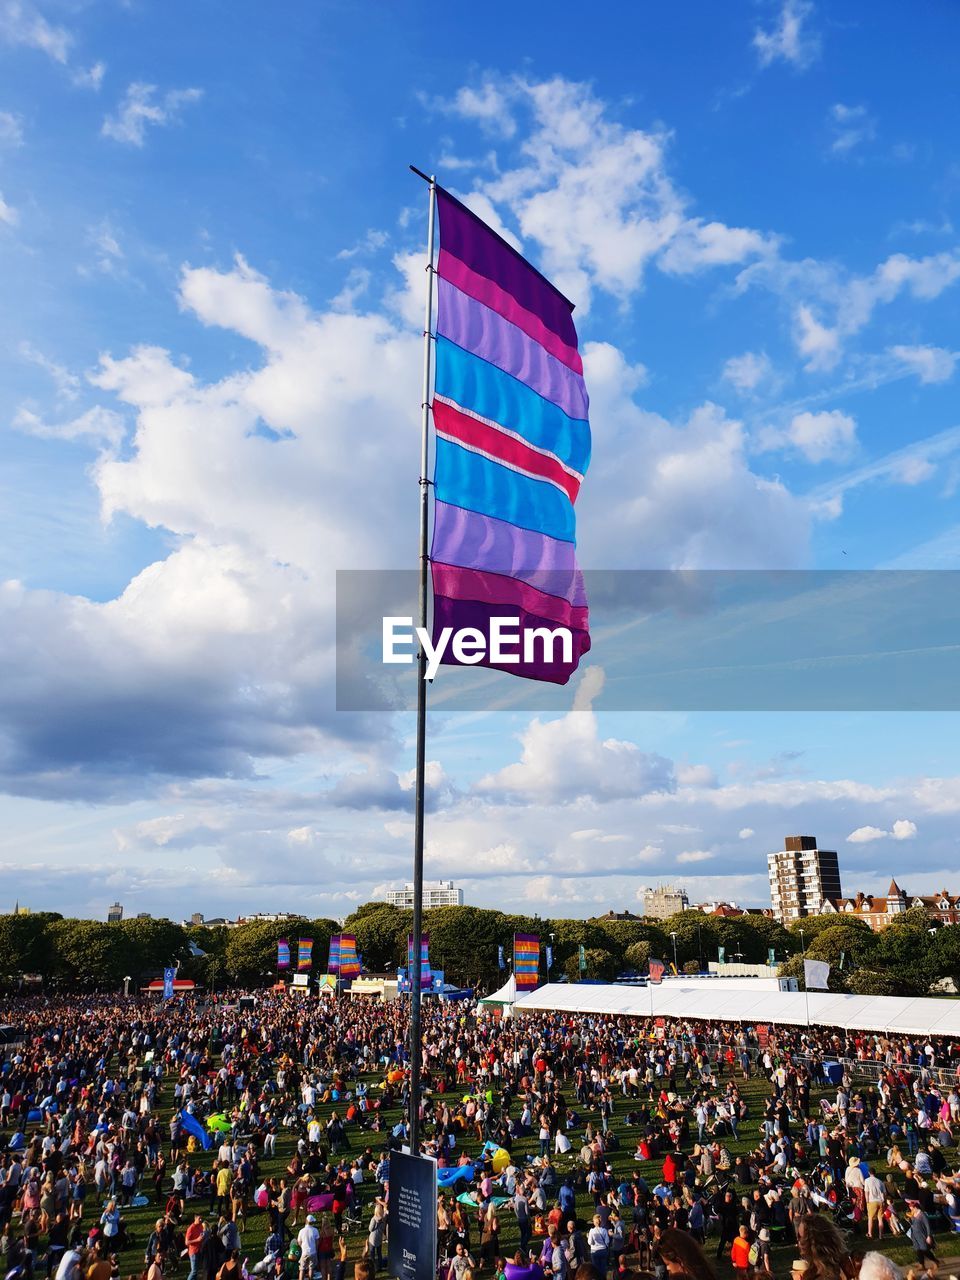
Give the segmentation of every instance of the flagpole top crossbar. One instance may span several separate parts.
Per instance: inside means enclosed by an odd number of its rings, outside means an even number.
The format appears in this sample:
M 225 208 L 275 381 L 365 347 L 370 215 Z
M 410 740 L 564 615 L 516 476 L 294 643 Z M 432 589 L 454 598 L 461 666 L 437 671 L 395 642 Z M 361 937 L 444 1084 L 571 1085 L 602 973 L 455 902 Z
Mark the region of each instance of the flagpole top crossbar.
M 429 175 L 424 172 L 413 164 L 409 164 L 410 171 L 432 186 L 436 186 L 436 179 L 435 175 Z

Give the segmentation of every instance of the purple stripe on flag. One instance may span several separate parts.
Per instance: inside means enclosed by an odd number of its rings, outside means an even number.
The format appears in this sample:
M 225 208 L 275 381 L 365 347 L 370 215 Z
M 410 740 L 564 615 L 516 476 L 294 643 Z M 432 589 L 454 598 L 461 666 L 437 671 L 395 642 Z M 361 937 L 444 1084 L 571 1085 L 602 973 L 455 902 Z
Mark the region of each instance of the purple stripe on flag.
M 462 600 L 434 595 L 433 641 L 445 626 L 455 629 L 474 628 L 487 638 L 488 652 L 491 618 L 518 617 L 521 634 L 535 627 L 552 629 L 556 626 L 550 620 L 521 611 L 518 616 L 515 608 L 469 600 Z M 586 631 L 574 630 L 572 634 L 572 662 L 548 662 L 539 643 L 533 661 L 507 664 L 494 663 L 487 658 L 475 665 L 491 667 L 514 675 L 557 684 L 566 684 L 576 669 L 581 658 L 590 648 L 590 637 Z M 441 661 L 446 665 L 461 665 L 452 653 L 452 646 L 448 646 Z M 560 651 L 558 646 L 556 652 L 559 658 Z
M 462 348 L 477 355 L 517 379 L 576 419 L 587 419 L 589 403 L 583 378 L 551 354 L 539 343 L 496 311 L 462 291 L 449 281 L 440 277 L 437 332 Z
M 524 309 L 539 317 L 543 323 L 566 343 L 575 347 L 577 342 L 576 331 L 572 318 L 573 304 L 567 299 L 518 253 L 465 206 L 443 189 L 437 188 L 437 195 L 442 246 L 445 250 L 477 273 L 492 281 L 516 299 Z
M 434 526 L 431 558 L 449 565 L 485 570 L 515 577 L 551 595 L 562 598 L 579 607 L 585 607 L 587 603 L 582 575 L 576 562 L 574 545 L 455 505 L 437 501 L 435 505 Z

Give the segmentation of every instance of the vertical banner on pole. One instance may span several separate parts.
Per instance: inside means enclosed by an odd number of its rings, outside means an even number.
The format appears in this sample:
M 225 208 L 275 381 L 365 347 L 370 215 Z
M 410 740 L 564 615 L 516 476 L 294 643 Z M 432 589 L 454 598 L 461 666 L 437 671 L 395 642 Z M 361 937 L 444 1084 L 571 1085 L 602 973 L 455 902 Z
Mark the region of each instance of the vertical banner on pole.
M 581 974 L 585 973 L 587 969 L 587 965 L 586 950 L 584 945 L 580 944 L 578 948 L 578 967 Z
M 424 933 L 421 937 L 420 954 L 420 991 L 431 989 L 432 979 L 429 958 L 429 935 Z M 408 972 L 412 981 L 414 966 L 413 934 L 408 934 L 407 963 Z
M 539 936 L 516 933 L 514 937 L 514 976 L 517 992 L 534 990 L 539 984 L 539 969 L 540 949 Z
M 770 947 L 768 950 L 768 958 L 767 962 L 769 967 L 775 967 L 776 963 L 776 956 L 774 947 Z
M 298 942 L 298 954 L 297 967 L 299 971 L 309 970 L 312 965 L 312 951 L 314 943 L 312 938 L 301 938 Z
M 665 963 L 661 959 L 650 958 L 648 962 L 648 973 L 650 982 L 656 984 L 661 983 L 666 969 Z
M 171 999 L 174 994 L 174 985 L 176 972 L 175 968 L 169 966 L 164 969 L 163 980 L 163 995 L 165 1000 Z
M 437 1253 L 437 1162 L 429 1157 L 410 1154 L 406 1151 L 395 1151 L 390 1154 L 388 1213 L 388 1272 L 399 1280 L 436 1280 Z
M 277 945 L 277 970 L 290 968 L 291 958 L 289 942 L 287 939 L 279 939 Z
M 546 968 L 548 976 L 553 966 L 553 949 L 551 945 L 547 944 L 545 948 L 545 958 Z
M 718 950 L 718 963 L 721 965 L 725 963 L 725 947 L 719 945 Z

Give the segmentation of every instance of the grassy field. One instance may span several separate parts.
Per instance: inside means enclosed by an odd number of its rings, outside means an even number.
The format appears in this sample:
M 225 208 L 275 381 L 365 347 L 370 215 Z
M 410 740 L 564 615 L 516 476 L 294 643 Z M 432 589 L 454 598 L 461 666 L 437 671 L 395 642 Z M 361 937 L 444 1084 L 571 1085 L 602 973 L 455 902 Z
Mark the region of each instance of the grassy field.
M 616 1175 L 625 1173 L 628 1180 L 637 1167 L 651 1187 L 660 1179 L 661 1162 L 636 1163 L 633 1158 L 637 1135 L 623 1119 L 632 1105 L 617 1094 L 612 1124 L 622 1145 L 608 1157 Z M 751 1114 L 740 1126 L 740 1142 L 724 1141 L 732 1156 L 757 1146 L 764 1103 L 770 1091 L 764 1078 L 738 1082 Z M 135 1237 L 134 1248 L 121 1257 L 122 1275 L 139 1274 L 145 1243 L 162 1208 L 152 1205 L 124 1211 L 124 1217 Z M 242 1256 L 249 1256 L 251 1268 L 261 1258 L 269 1221 L 265 1212 L 251 1208 L 242 1239 Z M 281 1129 L 274 1159 L 261 1162 L 263 1176 L 283 1176 L 296 1146 L 296 1137 Z M 366 1239 L 366 1227 L 374 1188 L 367 1184 L 362 1195 L 362 1227 L 348 1236 L 350 1258 L 359 1257 Z M 513 1254 L 519 1238 L 512 1212 L 501 1216 L 501 1250 L 505 1257 Z M 913 1261 L 912 1250 L 902 1241 L 885 1237 L 879 1248 L 900 1264 Z M 369 1144 L 376 1153 L 382 1147 L 384 1136 L 353 1129 L 349 1133 L 352 1148 L 359 1151 Z M 773 1264 L 776 1275 L 787 1275 L 795 1247 L 789 1244 L 773 1248 Z M 537 1140 L 528 1138 L 515 1145 L 514 1158 L 518 1164 L 538 1150 Z M 952 1236 L 945 1232 L 938 1236 L 938 1253 L 942 1258 L 955 1253 Z M 172 1087 L 168 1081 L 160 1112 L 164 1125 L 169 1118 L 172 1102 Z M 590 1202 L 585 1193 L 578 1195 L 578 1214 L 589 1217 Z M 193 1155 L 191 1161 L 202 1160 L 208 1168 L 214 1154 L 210 1152 Z M 716 1269 L 722 1278 L 734 1274 L 725 1260 Z M 89 1224 L 97 1200 L 92 1196 L 88 1201 L 86 1219 Z M 864 1235 L 854 1239 L 854 1247 L 864 1251 L 868 1246 Z M 478 1154 L 482 1143 L 466 1142 L 468 1154 Z M 390 1124 L 396 1123 L 401 1117 L 399 1108 L 386 1114 Z M 324 1122 L 336 1104 L 317 1108 Z M 471 1240 L 478 1246 L 480 1236 L 471 1223 Z M 186 1262 L 181 1260 L 176 1274 L 186 1276 Z M 707 1250 L 712 1258 L 714 1246 L 708 1237 Z M 371 1087 L 379 1082 L 379 1077 L 367 1077 Z M 568 1163 L 579 1148 L 575 1141 Z M 557 1161 L 558 1172 L 568 1167 Z M 598 1124 L 597 1114 L 586 1112 L 591 1117 Z M 564 1090 L 572 1098 L 572 1086 Z M 208 1220 L 215 1226 L 216 1216 Z

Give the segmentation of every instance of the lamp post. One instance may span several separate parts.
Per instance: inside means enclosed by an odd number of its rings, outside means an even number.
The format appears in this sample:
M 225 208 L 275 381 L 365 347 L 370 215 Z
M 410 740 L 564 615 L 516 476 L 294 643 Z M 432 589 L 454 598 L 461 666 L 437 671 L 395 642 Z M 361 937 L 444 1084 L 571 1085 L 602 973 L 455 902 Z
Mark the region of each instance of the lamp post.
M 678 972 L 677 949 L 677 935 L 675 931 L 671 931 L 670 935 L 673 945 L 674 967 L 675 972 Z
M 805 967 L 804 968 L 804 987 L 805 999 L 806 1021 L 808 1029 L 810 1025 L 809 1002 L 809 993 L 807 985 Z M 805 938 L 804 931 L 802 928 L 798 930 L 801 941 L 801 956 L 805 955 Z
M 703 958 L 702 943 L 701 926 L 698 922 L 697 927 L 698 953 L 698 968 L 701 973 L 703 970 Z
M 129 986 L 132 978 L 128 975 L 123 978 L 124 984 L 124 995 L 126 998 L 129 994 Z

